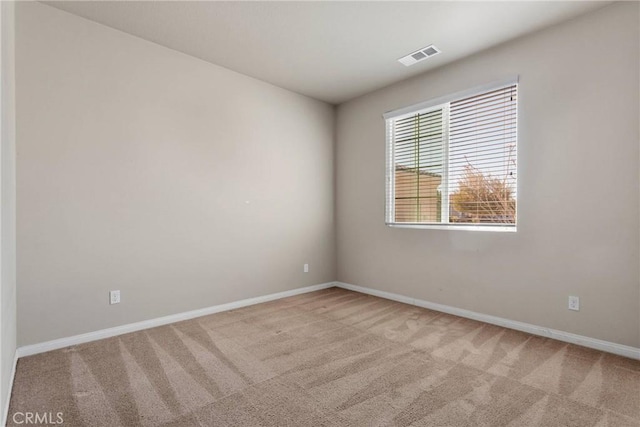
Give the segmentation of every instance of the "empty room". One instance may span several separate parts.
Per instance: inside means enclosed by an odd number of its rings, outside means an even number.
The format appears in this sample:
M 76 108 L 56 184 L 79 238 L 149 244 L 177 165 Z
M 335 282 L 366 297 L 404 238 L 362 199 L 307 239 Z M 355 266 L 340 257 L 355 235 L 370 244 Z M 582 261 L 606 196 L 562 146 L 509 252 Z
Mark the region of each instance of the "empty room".
M 485 426 L 640 427 L 640 1 L 155 1 L 0 1 L 0 426 Z

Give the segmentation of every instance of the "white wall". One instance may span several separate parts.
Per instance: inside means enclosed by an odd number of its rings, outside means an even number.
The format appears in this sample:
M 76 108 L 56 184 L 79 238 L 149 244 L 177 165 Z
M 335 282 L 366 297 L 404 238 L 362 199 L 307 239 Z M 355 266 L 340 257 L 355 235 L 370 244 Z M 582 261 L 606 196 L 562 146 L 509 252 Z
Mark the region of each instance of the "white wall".
M 636 347 L 640 346 L 639 209 L 639 5 L 635 2 L 615 4 L 568 22 L 516 40 L 420 76 L 371 93 L 340 106 L 337 119 L 337 210 L 338 280 L 354 284 Z M 384 225 L 385 193 L 385 141 L 384 112 L 516 75 L 520 75 L 519 112 L 518 233 L 424 230 L 389 228 Z M 566 309 L 568 294 L 581 297 L 581 311 L 573 312 Z
M 0 250 L 0 384 L 0 423 L 5 419 L 8 406 L 9 393 L 16 347 L 16 263 L 15 168 L 15 127 L 14 22 L 15 13 L 14 2 L 4 1 L 0 5 L 0 24 L 1 56 L 0 74 L 2 81 L 0 89 L 0 136 L 1 140 L 0 159 L 0 192 L 1 196 L 0 225 L 0 239 L 2 243 Z
M 334 109 L 330 106 L 38 3 L 26 2 L 17 5 L 17 53 L 18 134 L 17 183 L 18 205 L 18 345 L 26 345 L 161 316 L 335 280 L 333 163 Z M 122 304 L 109 306 L 107 293 L 112 289 L 122 290 Z M 310 273 L 303 274 L 303 263 L 310 263 Z

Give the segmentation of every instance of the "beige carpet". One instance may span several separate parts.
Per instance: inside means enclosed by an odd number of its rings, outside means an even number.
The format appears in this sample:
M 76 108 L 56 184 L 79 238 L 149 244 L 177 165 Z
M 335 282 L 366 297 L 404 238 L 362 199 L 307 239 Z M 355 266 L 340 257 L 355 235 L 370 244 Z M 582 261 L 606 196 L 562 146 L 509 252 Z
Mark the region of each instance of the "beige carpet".
M 393 426 L 640 426 L 640 362 L 507 329 L 336 288 L 324 290 L 20 359 L 10 406 L 9 425 L 15 412 L 62 412 L 65 426 Z

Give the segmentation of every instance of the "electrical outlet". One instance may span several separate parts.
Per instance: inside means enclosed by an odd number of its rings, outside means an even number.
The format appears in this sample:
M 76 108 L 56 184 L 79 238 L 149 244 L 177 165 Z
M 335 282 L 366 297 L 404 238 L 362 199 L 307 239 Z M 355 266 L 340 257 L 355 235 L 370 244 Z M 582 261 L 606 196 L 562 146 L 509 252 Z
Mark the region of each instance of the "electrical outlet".
M 568 303 L 568 309 L 570 310 L 579 311 L 580 307 L 579 297 L 575 296 L 569 296 Z
M 120 303 L 120 290 L 113 290 L 115 291 L 110 291 L 110 304 L 116 304 Z
M 303 268 L 303 272 L 306 273 L 310 272 L 309 271 L 309 264 L 304 264 Z

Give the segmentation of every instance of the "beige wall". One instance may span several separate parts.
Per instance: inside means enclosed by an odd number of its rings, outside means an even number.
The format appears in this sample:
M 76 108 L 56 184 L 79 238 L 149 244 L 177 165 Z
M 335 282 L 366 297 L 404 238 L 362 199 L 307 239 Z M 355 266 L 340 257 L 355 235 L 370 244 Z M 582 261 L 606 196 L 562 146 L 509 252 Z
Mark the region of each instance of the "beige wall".
M 514 41 L 421 76 L 388 87 L 339 106 L 337 120 L 337 237 L 340 281 L 633 346 L 640 346 L 639 216 L 639 3 L 615 4 L 566 23 Z M 384 225 L 385 139 L 384 112 L 502 79 L 520 74 L 518 226 L 517 233 L 482 232 L 388 228 Z M 566 309 L 568 294 L 581 297 L 581 311 L 573 312 Z
M 15 74 L 14 25 L 15 11 L 14 2 L 4 1 L 0 5 L 0 19 L 1 59 L 0 74 L 2 78 L 2 85 L 0 89 L 0 132 L 1 138 L 0 163 L 0 191 L 1 195 L 0 226 L 1 251 L 0 262 L 0 361 L 0 424 L 6 415 L 4 412 L 8 399 L 16 347 L 16 238 L 15 147 Z
M 334 114 L 333 107 L 37 3 L 20 3 L 17 8 L 18 174 L 18 305 L 19 345 L 24 345 L 334 280 L 335 268 L 333 165 Z M 107 293 L 114 288 L 122 291 L 122 304 L 109 306 Z M 310 263 L 310 273 L 303 273 L 303 263 Z
M 638 3 L 617 4 L 346 103 L 339 108 L 336 128 L 332 107 L 34 2 L 18 5 L 18 285 L 19 345 L 24 345 L 337 279 L 342 281 L 629 345 L 640 346 L 639 223 L 639 64 Z M 384 226 L 384 112 L 514 75 L 520 74 L 520 111 L 518 233 L 397 229 Z M 581 312 L 570 312 L 565 308 L 568 294 L 581 296 Z M 122 304 L 108 306 L 108 290 L 121 289 Z M 2 317 L 7 313 L 3 270 Z M 301 273 L 305 261 L 311 264 L 310 274 Z M 3 336 L 3 372 L 7 347 Z

